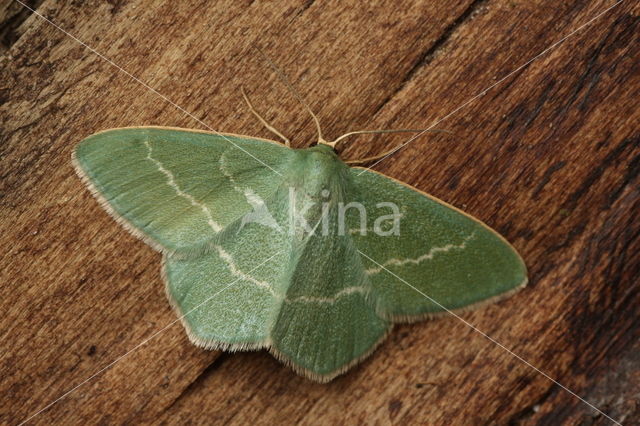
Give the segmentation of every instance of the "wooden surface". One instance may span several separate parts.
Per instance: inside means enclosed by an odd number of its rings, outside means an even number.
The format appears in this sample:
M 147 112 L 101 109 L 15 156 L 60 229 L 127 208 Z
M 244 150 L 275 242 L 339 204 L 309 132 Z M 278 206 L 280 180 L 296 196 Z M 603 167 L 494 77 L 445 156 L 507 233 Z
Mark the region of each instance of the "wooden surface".
M 361 128 L 428 127 L 614 3 L 610 1 L 463 0 L 450 2 L 327 2 L 313 1 L 127 2 L 118 0 L 79 2 L 31 1 L 37 11 L 117 64 L 113 65 L 11 0 L 3 0 L 0 94 L 1 152 L 0 179 L 1 217 L 0 422 L 20 423 L 76 386 L 83 385 L 29 421 L 36 424 L 112 423 L 408 423 L 610 423 L 606 418 L 454 317 L 399 327 L 371 357 L 349 373 L 324 386 L 302 379 L 264 352 L 222 354 L 191 346 L 179 322 L 154 335 L 176 319 L 167 302 L 159 273 L 160 255 L 127 233 L 104 212 L 75 175 L 69 156 L 74 145 L 89 134 L 108 128 L 147 124 L 206 128 L 116 67 L 122 68 L 210 126 L 220 131 L 270 137 L 242 104 L 239 89 L 244 84 L 257 106 L 299 147 L 314 141 L 314 126 L 298 103 L 290 96 L 251 45 L 257 44 L 281 67 L 319 115 L 328 138 Z M 640 104 L 640 6 L 629 0 L 438 124 L 456 135 L 432 134 L 415 141 L 375 168 L 458 206 L 501 232 L 522 254 L 530 270 L 530 285 L 516 296 L 462 317 L 617 420 L 632 424 L 640 418 L 639 314 Z M 374 154 L 406 140 L 406 135 L 361 137 L 346 150 L 345 159 Z

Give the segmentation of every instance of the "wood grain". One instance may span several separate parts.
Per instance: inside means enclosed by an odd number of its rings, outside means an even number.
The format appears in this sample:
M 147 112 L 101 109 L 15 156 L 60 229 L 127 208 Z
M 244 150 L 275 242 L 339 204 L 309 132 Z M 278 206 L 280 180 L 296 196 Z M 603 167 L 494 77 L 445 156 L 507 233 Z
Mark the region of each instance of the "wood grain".
M 454 317 L 399 327 L 368 361 L 327 385 L 316 384 L 297 376 L 264 352 L 225 354 L 201 350 L 190 344 L 178 322 L 155 335 L 176 319 L 164 296 L 159 270 L 160 256 L 121 228 L 99 207 L 74 174 L 70 160 L 72 146 L 91 133 L 108 128 L 147 124 L 200 128 L 269 137 L 242 104 L 239 89 L 244 84 L 259 108 L 300 148 L 315 140 L 312 122 L 252 46 L 257 45 L 281 67 L 321 119 L 328 138 L 362 128 L 425 127 L 465 105 L 436 126 L 456 135 L 429 134 L 377 165 L 376 169 L 454 204 L 491 225 L 515 245 L 529 265 L 531 285 L 514 297 L 462 317 L 615 419 L 631 424 L 640 417 L 638 349 L 639 324 L 640 171 L 640 9 L 637 2 L 627 1 L 465 106 L 466 102 L 611 5 L 613 1 L 469 0 L 449 2 L 405 1 L 361 2 L 315 1 L 126 2 L 119 0 L 60 3 L 49 0 L 32 2 L 38 12 L 113 62 L 109 62 L 38 16 L 4 6 L 0 88 L 1 157 L 0 172 L 1 303 L 0 422 L 18 424 L 77 386 L 81 386 L 29 421 L 34 424 L 121 423 L 474 423 L 610 423 L 606 418 Z M 345 159 L 374 154 L 405 141 L 406 134 L 354 139 L 344 153 Z

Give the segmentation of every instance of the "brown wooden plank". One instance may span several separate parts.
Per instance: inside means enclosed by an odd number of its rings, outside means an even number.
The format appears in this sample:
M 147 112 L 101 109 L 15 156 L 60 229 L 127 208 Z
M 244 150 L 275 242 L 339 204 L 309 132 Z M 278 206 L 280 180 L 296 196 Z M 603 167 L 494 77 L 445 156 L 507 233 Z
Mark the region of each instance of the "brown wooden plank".
M 618 420 L 637 418 L 637 342 L 639 335 L 639 181 L 640 9 L 632 2 L 626 2 L 438 125 L 457 136 L 434 134 L 413 142 L 375 168 L 461 207 L 496 228 L 516 246 L 529 265 L 531 285 L 515 297 L 462 317 Z M 287 74 L 320 117 L 328 137 L 367 127 L 428 127 L 610 5 L 612 1 L 528 2 L 489 0 L 448 2 L 251 2 L 74 2 L 64 5 L 48 0 L 38 5 L 39 12 L 208 125 L 225 132 L 269 136 L 243 107 L 238 88 L 243 84 L 270 119 L 300 147 L 314 141 L 313 124 L 252 47 L 259 45 Z M 0 265 L 3 351 L 0 355 L 1 422 L 18 423 L 64 394 L 176 319 L 165 298 L 159 274 L 159 255 L 124 231 L 104 213 L 75 176 L 70 161 L 71 148 L 90 133 L 106 128 L 148 124 L 202 128 L 206 127 L 37 16 L 32 15 L 17 27 L 12 20 L 11 43 L 2 57 L 0 88 L 2 133 L 0 174 L 2 259 Z M 193 347 L 177 323 L 34 418 L 33 423 L 280 422 L 474 423 L 607 421 L 604 417 L 455 318 L 399 326 L 371 358 L 346 375 L 322 386 L 297 376 L 263 352 L 222 355 Z M 376 153 L 406 140 L 406 135 L 358 138 L 344 153 L 349 159 Z M 610 387 L 597 386 L 605 380 L 622 382 Z

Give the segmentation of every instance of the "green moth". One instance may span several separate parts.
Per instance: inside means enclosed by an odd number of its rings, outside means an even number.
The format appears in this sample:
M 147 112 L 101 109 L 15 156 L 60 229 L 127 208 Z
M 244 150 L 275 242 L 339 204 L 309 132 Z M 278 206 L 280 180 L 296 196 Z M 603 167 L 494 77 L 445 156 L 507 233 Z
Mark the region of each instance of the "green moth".
M 464 309 L 508 295 L 527 284 L 526 268 L 520 256 L 501 236 L 476 219 L 439 200 L 398 181 L 371 170 L 346 164 L 320 135 L 320 143 L 307 149 L 293 149 L 277 142 L 251 137 L 163 127 L 140 127 L 108 130 L 88 137 L 77 146 L 72 157 L 78 173 L 104 207 L 119 223 L 163 254 L 162 272 L 167 294 L 194 345 L 212 349 L 235 350 L 266 349 L 297 372 L 316 381 L 327 382 L 369 355 L 397 323 L 429 318 L 450 310 Z

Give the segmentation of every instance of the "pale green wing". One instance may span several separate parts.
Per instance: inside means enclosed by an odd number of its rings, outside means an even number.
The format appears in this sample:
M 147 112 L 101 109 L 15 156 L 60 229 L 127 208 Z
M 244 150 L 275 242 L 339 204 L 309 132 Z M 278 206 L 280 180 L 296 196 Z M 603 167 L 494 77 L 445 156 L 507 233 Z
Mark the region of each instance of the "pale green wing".
M 251 201 L 256 195 L 266 199 L 275 191 L 282 179 L 281 175 L 289 160 L 292 150 L 276 143 L 253 138 L 169 128 L 143 127 L 115 129 L 95 134 L 82 141 L 74 150 L 74 161 L 78 172 L 110 213 L 131 231 L 160 251 L 174 252 L 198 246 L 207 241 L 226 226 L 251 208 Z
M 361 168 L 351 169 L 355 187 L 354 201 L 363 202 L 367 215 L 366 235 L 361 235 L 359 218 L 352 214 L 348 216 L 350 233 L 363 258 L 372 288 L 376 309 L 381 315 L 396 320 L 411 320 L 447 310 L 459 309 L 507 295 L 525 285 L 527 281 L 526 267 L 518 253 L 499 235 L 481 222 L 438 200 L 379 173 Z M 390 217 L 376 231 L 375 220 L 380 216 L 390 215 L 394 210 L 390 205 L 381 203 L 392 203 L 399 208 L 399 235 L 381 235 L 393 231 L 393 221 Z
M 367 298 L 370 290 L 360 257 L 347 236 L 339 237 L 336 232 L 337 219 L 335 214 L 330 214 L 331 232 L 310 235 L 290 231 L 289 187 L 284 184 L 273 197 L 264 201 L 266 209 L 253 212 L 231 224 L 211 241 L 209 252 L 195 259 L 178 259 L 170 255 L 165 256 L 164 274 L 169 297 L 182 319 L 191 340 L 200 346 L 233 350 L 267 348 L 278 358 L 306 376 L 318 381 L 327 381 L 344 371 L 370 353 L 391 328 L 389 322 L 377 316 Z
M 208 252 L 192 259 L 179 259 L 166 254 L 164 264 L 164 277 L 168 296 L 186 328 L 190 338 L 194 343 L 207 348 L 239 350 L 268 347 L 270 343 L 270 331 L 278 313 L 286 290 L 286 271 L 291 259 L 291 238 L 279 225 L 286 220 L 287 212 L 277 208 L 273 210 L 273 222 L 255 220 L 247 221 L 243 217 L 229 225 L 209 243 Z M 264 214 L 272 214 L 264 210 Z
M 294 249 L 295 257 L 288 281 L 289 286 L 271 335 L 272 344 L 271 352 L 298 372 L 317 381 L 325 382 L 340 374 L 371 353 L 390 330 L 391 324 L 378 316 L 368 300 L 370 290 L 361 259 L 349 236 L 339 234 L 338 216 L 335 207 L 327 214 L 328 221 L 324 230 L 319 225 L 313 234 L 306 236 L 303 244 Z

